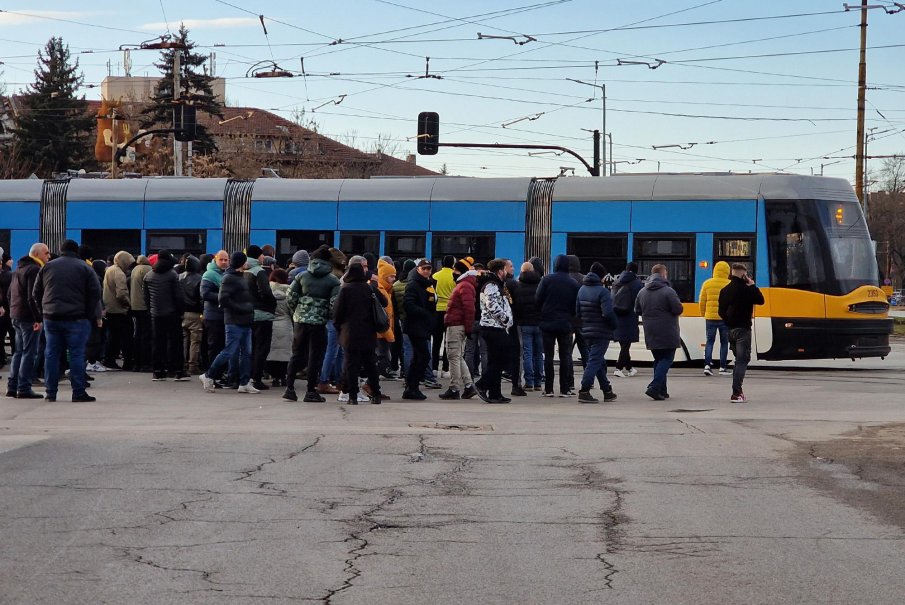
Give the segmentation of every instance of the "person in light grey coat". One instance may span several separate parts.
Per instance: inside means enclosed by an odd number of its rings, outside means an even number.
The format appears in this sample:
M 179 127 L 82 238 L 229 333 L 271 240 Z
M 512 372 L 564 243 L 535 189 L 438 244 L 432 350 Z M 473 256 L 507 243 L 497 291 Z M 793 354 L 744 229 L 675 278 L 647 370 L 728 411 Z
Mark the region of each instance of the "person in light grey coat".
M 292 312 L 289 307 L 288 300 L 289 289 L 288 276 L 284 269 L 278 268 L 273 270 L 270 276 L 270 285 L 277 303 L 276 307 L 271 348 L 267 358 L 268 372 L 273 380 L 273 386 L 285 386 L 285 376 L 292 349 L 293 333 Z
M 675 355 L 675 350 L 681 346 L 679 318 L 683 311 L 683 306 L 676 292 L 670 287 L 666 265 L 659 264 L 652 267 L 652 272 L 638 296 L 635 303 L 635 312 L 641 315 L 646 347 L 651 350 L 654 360 L 654 376 L 646 391 L 647 395 L 655 400 L 663 400 L 669 397 L 667 389 L 667 373 L 673 362 Z

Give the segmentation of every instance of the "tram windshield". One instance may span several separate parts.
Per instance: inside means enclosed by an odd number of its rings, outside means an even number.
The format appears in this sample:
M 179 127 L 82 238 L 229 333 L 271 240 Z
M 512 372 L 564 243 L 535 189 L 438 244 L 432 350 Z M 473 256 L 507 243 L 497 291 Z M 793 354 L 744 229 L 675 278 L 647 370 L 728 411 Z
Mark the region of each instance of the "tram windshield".
M 877 285 L 879 277 L 874 248 L 860 206 L 855 202 L 841 202 L 814 200 L 767 201 L 766 211 L 768 244 L 770 253 L 771 285 L 837 295 L 845 294 L 863 285 Z

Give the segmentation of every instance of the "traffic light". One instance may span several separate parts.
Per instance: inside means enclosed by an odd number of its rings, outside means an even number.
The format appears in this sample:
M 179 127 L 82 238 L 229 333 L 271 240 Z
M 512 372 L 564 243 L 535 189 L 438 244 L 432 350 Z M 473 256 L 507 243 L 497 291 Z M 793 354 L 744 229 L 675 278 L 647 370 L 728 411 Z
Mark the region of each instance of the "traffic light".
M 418 117 L 417 153 L 421 155 L 434 155 L 438 153 L 439 133 L 439 114 L 436 112 L 421 112 Z
M 182 142 L 193 141 L 196 139 L 196 109 L 194 105 L 182 104 L 177 104 L 174 108 L 174 119 L 175 139 Z

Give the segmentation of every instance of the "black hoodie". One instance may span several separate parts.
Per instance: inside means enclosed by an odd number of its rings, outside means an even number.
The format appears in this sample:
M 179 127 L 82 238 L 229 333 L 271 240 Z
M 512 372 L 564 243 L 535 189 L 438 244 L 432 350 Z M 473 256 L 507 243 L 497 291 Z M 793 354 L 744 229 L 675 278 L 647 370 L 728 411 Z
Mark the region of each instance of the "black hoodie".
M 404 297 L 405 320 L 404 325 L 404 333 L 416 338 L 429 338 L 431 334 L 431 327 L 436 304 L 436 297 L 431 288 L 431 281 L 420 274 L 416 269 L 412 269 L 407 280 Z
M 554 333 L 566 333 L 572 331 L 575 315 L 577 295 L 581 285 L 569 275 L 569 259 L 564 255 L 558 255 L 554 262 L 554 272 L 543 277 L 536 291 L 536 301 L 541 311 L 541 318 L 539 325 L 543 331 Z
M 185 306 L 185 302 L 182 289 L 175 271 L 176 259 L 169 253 L 160 253 L 152 270 L 146 274 L 144 281 L 145 285 L 144 294 L 145 302 L 152 317 L 170 317 L 174 316 L 181 317 Z
M 185 302 L 185 312 L 199 313 L 203 313 L 203 302 L 201 296 L 201 264 L 198 258 L 190 255 L 186 258 L 185 265 L 185 271 L 178 277 L 180 285 L 182 289 Z
M 541 278 L 537 271 L 524 271 L 519 274 L 516 287 L 510 289 L 512 300 L 512 310 L 516 326 L 537 326 L 541 317 L 540 308 L 534 298 Z

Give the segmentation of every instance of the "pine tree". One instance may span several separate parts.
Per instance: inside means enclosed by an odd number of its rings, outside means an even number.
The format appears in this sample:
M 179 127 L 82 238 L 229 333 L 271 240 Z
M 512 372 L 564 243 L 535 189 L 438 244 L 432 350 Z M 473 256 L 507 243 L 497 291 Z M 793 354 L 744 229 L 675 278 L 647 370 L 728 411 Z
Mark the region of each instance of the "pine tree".
M 95 118 L 87 113 L 88 105 L 83 96 L 77 98 L 76 93 L 82 84 L 84 77 L 79 71 L 78 59 L 71 63 L 68 45 L 63 44 L 62 38 L 52 37 L 38 54 L 38 67 L 35 71 L 35 82 L 31 84 L 23 98 L 23 108 L 13 132 L 16 138 L 15 149 L 18 156 L 35 167 L 37 171 L 47 174 L 72 168 L 76 169 L 91 161 L 92 151 L 90 136 L 95 124 Z
M 141 111 L 145 117 L 142 121 L 142 127 L 173 127 L 173 66 L 175 53 L 180 53 L 180 90 L 177 97 L 195 105 L 196 111 L 223 118 L 222 104 L 214 95 L 211 84 L 214 77 L 198 71 L 208 59 L 205 55 L 191 52 L 195 47 L 195 43 L 188 39 L 188 30 L 183 23 L 173 41 L 184 45 L 182 49 L 168 49 L 161 52 L 160 60 L 155 65 L 161 72 L 161 79 L 158 83 L 149 105 Z M 211 153 L 217 150 L 216 143 L 199 120 L 196 130 L 196 138 L 192 148 L 199 153 Z

